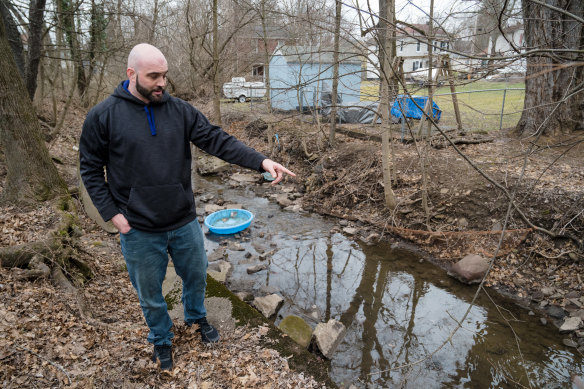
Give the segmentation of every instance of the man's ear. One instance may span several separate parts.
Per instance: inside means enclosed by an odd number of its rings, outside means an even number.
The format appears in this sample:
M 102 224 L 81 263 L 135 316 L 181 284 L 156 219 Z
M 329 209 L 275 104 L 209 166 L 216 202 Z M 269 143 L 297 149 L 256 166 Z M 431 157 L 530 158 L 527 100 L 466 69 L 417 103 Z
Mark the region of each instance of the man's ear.
M 136 81 L 132 79 L 135 77 L 136 73 L 135 69 L 131 67 L 128 67 L 126 71 L 127 76 L 130 81 L 134 82 Z

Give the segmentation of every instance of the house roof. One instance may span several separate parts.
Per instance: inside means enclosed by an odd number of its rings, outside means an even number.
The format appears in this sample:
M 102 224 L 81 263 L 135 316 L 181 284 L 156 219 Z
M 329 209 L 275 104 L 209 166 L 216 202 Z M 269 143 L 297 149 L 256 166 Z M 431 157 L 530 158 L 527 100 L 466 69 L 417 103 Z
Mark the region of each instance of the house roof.
M 398 26 L 397 35 L 398 37 L 403 36 L 424 36 L 428 34 L 429 30 L 429 24 L 410 24 L 410 26 L 406 26 L 402 24 Z M 448 37 L 449 34 L 441 27 L 433 26 L 433 35 L 436 37 Z M 422 35 L 419 30 L 425 32 Z
M 300 46 L 284 45 L 276 48 L 276 52 L 279 50 L 287 63 L 318 63 L 322 64 L 327 63 L 333 63 L 333 47 L 328 47 Z M 362 60 L 363 60 L 362 55 L 357 48 L 351 46 L 345 45 L 340 47 L 339 62 L 346 63 L 361 64 Z

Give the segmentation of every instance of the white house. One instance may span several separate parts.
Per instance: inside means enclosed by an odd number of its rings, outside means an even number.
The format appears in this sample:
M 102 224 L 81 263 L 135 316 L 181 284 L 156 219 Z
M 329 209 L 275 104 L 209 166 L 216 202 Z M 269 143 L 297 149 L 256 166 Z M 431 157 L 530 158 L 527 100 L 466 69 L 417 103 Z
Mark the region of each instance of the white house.
M 407 74 L 423 67 L 428 67 L 428 48 L 426 35 L 429 30 L 429 24 L 413 24 L 412 27 L 404 27 L 397 31 L 396 38 L 396 55 L 404 58 L 404 72 Z M 376 42 L 372 41 L 367 45 L 369 54 L 368 53 L 367 76 L 368 79 L 379 79 L 379 69 L 378 48 Z M 434 45 L 433 52 L 436 54 L 443 54 L 450 48 L 450 41 L 449 36 L 443 28 L 435 28 L 433 32 L 434 38 Z
M 496 39 L 495 44 L 495 56 L 503 56 L 508 55 L 515 52 L 510 42 L 512 42 L 515 47 L 521 50 L 525 49 L 524 29 L 522 24 L 516 24 L 516 25 L 508 27 L 503 30 L 505 34 L 499 34 Z M 489 42 L 489 47 L 491 46 L 492 42 Z

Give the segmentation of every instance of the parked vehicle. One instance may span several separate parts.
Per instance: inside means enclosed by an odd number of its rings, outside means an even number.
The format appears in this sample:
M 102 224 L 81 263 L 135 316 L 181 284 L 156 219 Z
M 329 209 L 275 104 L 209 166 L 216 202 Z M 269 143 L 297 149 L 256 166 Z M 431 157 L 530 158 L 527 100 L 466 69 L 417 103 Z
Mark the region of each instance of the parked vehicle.
M 419 68 L 409 74 L 409 79 L 411 80 L 420 86 L 428 86 L 428 68 Z M 432 70 L 432 79 L 435 79 L 437 73 L 439 69 L 434 67 Z M 438 80 L 438 86 L 443 85 L 443 80 Z
M 226 98 L 234 99 L 239 102 L 244 103 L 247 99 L 256 98 L 261 98 L 265 96 L 266 92 L 266 88 L 264 82 L 246 82 L 244 77 L 234 77 L 231 82 L 223 84 L 223 92 Z

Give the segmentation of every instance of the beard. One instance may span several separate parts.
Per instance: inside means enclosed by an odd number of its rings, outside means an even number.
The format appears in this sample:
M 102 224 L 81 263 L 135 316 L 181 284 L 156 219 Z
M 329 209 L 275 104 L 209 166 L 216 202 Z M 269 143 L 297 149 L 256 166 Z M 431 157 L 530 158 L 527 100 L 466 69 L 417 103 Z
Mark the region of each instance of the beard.
M 144 87 L 140 84 L 138 75 L 136 75 L 136 89 L 140 94 L 151 102 L 158 102 L 162 101 L 163 97 L 163 93 L 159 96 L 153 95 L 153 92 L 158 91 L 163 91 L 164 93 L 164 88 L 160 87 L 156 87 L 151 89 L 148 89 Z

